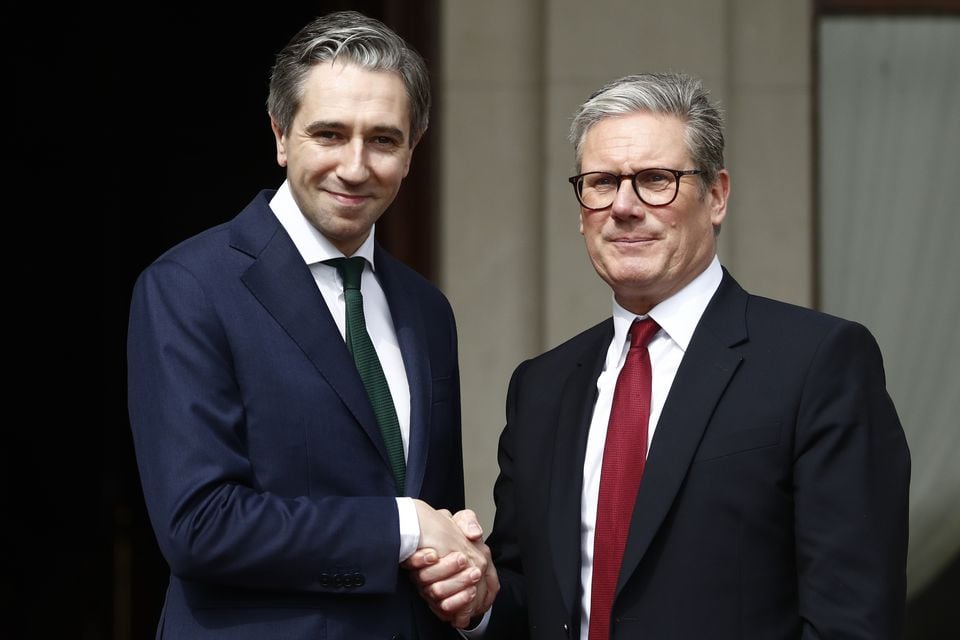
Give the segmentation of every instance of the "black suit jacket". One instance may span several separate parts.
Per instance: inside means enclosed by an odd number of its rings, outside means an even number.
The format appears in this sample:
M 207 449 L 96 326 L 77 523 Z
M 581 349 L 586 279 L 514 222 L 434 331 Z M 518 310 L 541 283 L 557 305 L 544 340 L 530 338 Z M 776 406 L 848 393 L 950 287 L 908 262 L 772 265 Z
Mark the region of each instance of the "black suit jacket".
M 451 630 L 428 611 L 398 563 L 400 541 L 393 475 L 376 420 L 353 360 L 305 262 L 267 204 L 273 193 L 263 192 L 237 217 L 170 250 L 140 275 L 132 301 L 128 349 L 130 416 L 147 507 L 171 575 L 158 638 L 307 639 L 419 637 L 424 640 L 449 636 Z M 406 492 L 439 508 L 462 509 L 463 487 L 456 335 L 452 312 L 441 292 L 378 247 L 375 251 L 376 273 L 388 301 L 410 387 L 411 419 Z
M 905 599 L 909 456 L 902 428 L 886 390 L 881 356 L 872 335 L 860 325 L 801 308 L 748 295 L 727 273 L 700 321 L 676 375 L 655 431 L 633 515 L 613 608 L 611 638 L 698 639 L 897 638 Z M 610 319 L 517 368 L 511 381 L 507 403 L 507 423 L 500 440 L 495 523 L 489 542 L 504 586 L 491 617 L 489 637 L 577 638 L 580 614 L 580 504 L 586 443 L 599 374 L 614 330 Z

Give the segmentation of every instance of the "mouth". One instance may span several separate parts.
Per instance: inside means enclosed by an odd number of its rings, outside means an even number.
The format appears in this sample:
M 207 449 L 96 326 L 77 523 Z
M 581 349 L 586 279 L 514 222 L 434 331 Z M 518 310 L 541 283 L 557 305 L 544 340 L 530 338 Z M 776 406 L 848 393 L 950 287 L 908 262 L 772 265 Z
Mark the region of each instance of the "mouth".
M 346 206 L 358 206 L 365 203 L 371 196 L 360 194 L 355 194 L 333 191 L 329 190 L 325 190 L 328 195 L 334 200 L 340 204 Z
M 622 236 L 608 239 L 608 242 L 615 244 L 630 245 L 639 245 L 648 244 L 656 241 L 659 238 L 652 236 Z

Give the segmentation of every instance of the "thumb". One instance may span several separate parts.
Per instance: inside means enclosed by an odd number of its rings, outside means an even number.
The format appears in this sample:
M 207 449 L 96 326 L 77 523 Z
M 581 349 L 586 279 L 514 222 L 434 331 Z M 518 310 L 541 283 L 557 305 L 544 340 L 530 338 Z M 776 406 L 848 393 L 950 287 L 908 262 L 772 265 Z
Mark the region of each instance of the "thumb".
M 475 513 L 469 509 L 465 509 L 452 516 L 455 522 L 469 541 L 477 541 L 482 539 L 483 531 Z

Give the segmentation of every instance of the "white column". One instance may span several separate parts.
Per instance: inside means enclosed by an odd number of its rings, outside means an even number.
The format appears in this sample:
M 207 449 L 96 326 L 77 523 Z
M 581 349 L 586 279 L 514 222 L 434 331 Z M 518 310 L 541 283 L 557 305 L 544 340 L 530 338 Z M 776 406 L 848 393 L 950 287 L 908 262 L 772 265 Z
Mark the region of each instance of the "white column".
M 813 271 L 812 234 L 812 127 L 810 73 L 812 50 L 810 3 L 791 0 L 730 0 L 727 18 L 730 36 L 728 96 L 724 106 L 727 118 L 727 163 L 732 175 L 732 193 L 729 214 L 720 237 L 721 258 L 745 288 L 751 292 L 807 306 L 812 303 Z
M 492 487 L 497 472 L 496 455 L 497 441 L 504 424 L 504 404 L 509 377 L 519 361 L 538 353 L 543 305 L 541 279 L 543 229 L 540 176 L 544 169 L 542 159 L 542 20 L 539 3 L 493 0 L 480 3 L 452 1 L 442 3 L 440 61 L 443 81 L 437 99 L 440 104 L 440 259 L 442 286 L 454 308 L 459 326 L 463 417 L 463 436 L 467 505 L 477 511 L 488 532 L 493 519 Z

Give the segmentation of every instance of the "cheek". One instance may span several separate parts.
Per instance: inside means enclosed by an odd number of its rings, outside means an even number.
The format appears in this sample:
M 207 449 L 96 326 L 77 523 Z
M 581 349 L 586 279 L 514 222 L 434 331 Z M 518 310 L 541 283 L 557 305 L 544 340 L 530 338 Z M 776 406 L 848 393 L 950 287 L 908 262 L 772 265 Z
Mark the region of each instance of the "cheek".
M 303 146 L 294 152 L 290 152 L 290 162 L 295 163 L 299 172 L 305 174 L 312 174 L 325 173 L 335 169 L 337 162 L 337 158 L 330 152 L 316 146 Z
M 388 178 L 389 182 L 398 186 L 402 181 L 406 177 L 407 173 L 402 166 L 400 167 L 393 167 L 389 174 Z
M 404 177 L 403 166 L 394 163 L 388 164 L 379 164 L 371 167 L 370 180 L 376 183 L 385 191 L 396 193 Z
M 701 251 L 701 246 L 704 241 L 704 230 L 697 228 L 695 229 L 688 226 L 680 226 L 675 229 L 673 242 L 671 244 L 671 250 L 676 262 L 681 263 L 691 260 Z
M 591 243 L 599 246 L 602 242 L 602 238 L 604 227 L 609 218 L 598 215 L 580 216 L 580 226 L 581 232 Z
M 593 257 L 597 258 L 601 257 L 607 248 L 602 240 L 600 230 L 586 225 L 584 228 L 583 234 L 588 250 Z

